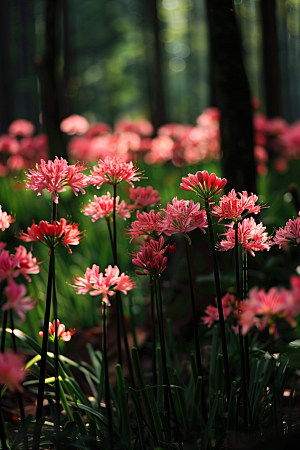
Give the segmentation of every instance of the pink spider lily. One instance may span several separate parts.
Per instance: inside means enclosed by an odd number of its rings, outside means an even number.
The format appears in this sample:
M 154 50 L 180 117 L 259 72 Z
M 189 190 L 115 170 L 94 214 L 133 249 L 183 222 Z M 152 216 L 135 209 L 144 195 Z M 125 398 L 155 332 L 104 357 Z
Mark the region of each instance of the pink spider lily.
M 242 333 L 245 334 L 253 327 L 257 327 L 260 331 L 264 330 L 268 325 L 270 327 L 277 318 L 284 318 L 293 328 L 296 324 L 295 317 L 300 312 L 300 301 L 299 292 L 296 296 L 294 292 L 283 288 L 279 289 L 274 287 L 267 292 L 263 289 L 254 288 L 249 291 L 249 297 L 238 306 L 240 311 L 237 315 L 239 323 L 242 328 Z
M 142 187 L 143 186 L 139 186 L 135 188 L 133 187 L 129 188 L 129 197 L 134 203 L 134 205 L 131 205 L 130 208 L 141 209 L 139 208 L 144 208 L 147 206 L 153 206 L 161 200 L 162 199 L 158 196 L 159 194 L 158 190 L 154 190 L 152 186 Z
M 45 160 L 41 159 L 40 164 L 36 163 L 36 169 L 30 169 L 26 176 L 29 181 L 26 182 L 26 187 L 35 191 L 36 191 L 37 195 L 41 195 L 42 190 L 46 189 L 52 194 L 52 198 L 55 203 L 58 203 L 59 193 L 66 191 L 65 187 L 69 185 L 77 197 L 79 191 L 84 195 L 86 190 L 82 189 L 90 184 L 90 178 L 81 172 L 87 168 L 83 165 L 77 163 L 74 165 L 68 165 L 68 162 L 62 158 L 55 157 L 54 162 L 50 160 L 46 163 Z
M 61 219 L 60 222 L 55 222 L 54 220 L 52 224 L 46 221 L 41 221 L 38 225 L 33 222 L 32 226 L 27 228 L 27 234 L 21 231 L 18 237 L 22 240 L 26 242 L 42 242 L 50 248 L 54 248 L 60 244 L 63 244 L 67 248 L 69 253 L 73 253 L 68 245 L 78 245 L 83 238 L 83 232 L 80 232 L 77 224 L 73 223 L 67 223 L 66 219 Z
M 284 228 L 279 228 L 279 230 L 277 230 L 275 235 L 273 239 L 273 243 L 281 248 L 283 244 L 299 245 L 300 243 L 300 217 L 297 218 L 293 220 L 291 218 L 286 224 Z M 300 211 L 298 214 L 300 215 Z
M 207 227 L 207 219 L 205 210 L 200 210 L 200 204 L 198 203 L 194 204 L 193 200 L 178 200 L 176 196 L 172 201 L 172 203 L 167 203 L 167 209 L 164 209 L 165 215 L 163 222 L 162 228 L 162 232 L 169 236 L 173 234 L 182 233 L 186 234 L 195 229 L 199 227 L 204 234 L 206 229 L 203 229 Z
M 261 204 L 256 205 L 258 198 L 255 194 L 248 195 L 246 191 L 237 194 L 233 188 L 227 195 L 223 195 L 220 199 L 219 206 L 215 205 L 211 212 L 212 216 L 219 217 L 219 222 L 224 219 L 230 219 L 241 220 L 248 214 L 258 214 L 261 209 Z
M 0 386 L 5 385 L 7 386 L 9 390 L 13 391 L 17 390 L 22 392 L 24 388 L 20 385 L 24 380 L 26 375 L 26 371 L 24 369 L 24 364 L 21 358 L 17 354 L 10 350 L 6 350 L 4 353 L 0 353 Z
M 245 219 L 241 222 L 238 223 L 238 243 L 243 247 L 244 251 L 248 251 L 253 257 L 256 251 L 270 250 L 272 244 L 271 239 L 265 231 L 266 227 L 263 227 L 262 223 L 256 224 L 255 220 L 251 217 Z M 217 244 L 216 249 L 220 251 L 227 251 L 235 247 L 235 238 L 234 221 L 228 227 L 227 233 L 224 233 L 224 238 Z
M 38 301 L 37 300 L 33 301 L 30 296 L 25 296 L 27 290 L 24 284 L 19 285 L 15 283 L 13 279 L 8 279 L 8 284 L 4 290 L 4 293 L 7 297 L 8 302 L 3 305 L 2 310 L 4 311 L 12 309 L 19 315 L 21 322 L 25 322 L 25 312 L 29 311 L 35 307 Z
M 35 127 L 33 123 L 27 120 L 23 119 L 15 119 L 10 125 L 8 129 L 9 134 L 13 136 L 27 137 L 31 137 L 34 133 L 35 131 Z
M 87 120 L 82 116 L 76 114 L 72 114 L 61 122 L 60 126 L 60 130 L 69 135 L 81 135 L 85 133 L 89 128 L 89 124 Z
M 201 320 L 201 324 L 205 324 L 209 327 L 211 327 L 215 322 L 219 321 L 219 315 L 218 308 L 214 306 L 210 305 L 208 305 L 205 310 L 205 315 Z M 227 293 L 221 298 L 222 302 L 224 319 L 226 320 L 230 314 L 232 312 L 235 305 L 236 300 L 235 296 L 229 293 Z M 215 303 L 217 304 L 217 299 L 215 299 Z
M 108 191 L 107 195 L 103 195 L 100 197 L 94 196 L 94 200 L 88 204 L 83 206 L 84 215 L 91 217 L 92 223 L 101 218 L 104 218 L 108 220 L 112 216 L 113 212 L 114 204 L 114 199 Z M 125 201 L 123 200 L 119 203 L 120 198 L 118 195 L 116 198 L 116 214 L 124 220 L 130 218 L 131 214 L 129 210 Z
M 70 329 L 67 332 L 65 329 L 65 325 L 60 323 L 60 322 L 57 318 L 57 335 L 58 339 L 66 342 L 71 340 L 72 337 L 74 333 L 74 330 Z M 54 342 L 55 338 L 55 321 L 54 319 L 53 323 L 49 322 L 48 335 L 50 339 Z M 43 333 L 41 330 L 38 335 L 43 338 Z
M 111 157 L 107 156 L 104 160 L 98 160 L 98 166 L 94 166 L 90 177 L 90 183 L 94 185 L 99 189 L 103 183 L 107 183 L 111 185 L 118 185 L 121 181 L 125 181 L 131 185 L 129 186 L 133 186 L 133 182 L 140 181 L 141 172 L 139 172 L 132 162 L 127 163 L 122 159 L 118 157 Z
M 7 213 L 8 212 L 2 211 L 2 207 L 0 204 L 0 228 L 2 232 L 10 227 L 10 224 L 14 222 L 16 220 L 12 218 L 10 214 L 9 216 Z
M 124 273 L 120 273 L 120 269 L 115 265 L 113 268 L 110 264 L 106 269 L 104 274 L 99 272 L 99 266 L 94 264 L 91 269 L 87 268 L 84 276 L 75 278 L 73 287 L 77 289 L 76 294 L 84 294 L 88 293 L 92 296 L 102 295 L 102 302 L 103 302 L 110 306 L 110 302 L 108 296 L 114 295 L 115 291 L 120 291 L 126 294 L 130 290 L 135 289 L 135 282 L 131 280 L 129 276 Z
M 143 235 L 147 235 L 154 236 L 155 233 L 161 233 L 163 224 L 163 216 L 161 212 L 156 213 L 151 209 L 149 213 L 143 212 L 141 214 L 138 210 L 136 213 L 137 220 L 132 222 L 130 228 L 128 228 L 126 234 L 129 234 L 131 237 L 130 243 L 134 237 L 135 238 L 139 237 Z
M 194 175 L 188 173 L 188 177 L 183 177 L 180 186 L 180 188 L 184 190 L 193 192 L 201 198 L 205 200 L 209 199 L 213 196 L 220 193 L 223 187 L 226 185 L 227 181 L 225 178 L 222 179 L 218 177 L 213 173 L 210 176 L 207 171 L 199 171 Z
M 27 275 L 31 274 L 35 274 L 39 273 L 40 268 L 37 262 L 37 258 L 32 258 L 32 253 L 27 251 L 24 246 L 20 246 L 16 248 L 16 254 L 11 254 L 6 250 L 0 249 L 0 281 L 11 278 L 15 278 L 21 274 L 29 281 L 32 279 Z

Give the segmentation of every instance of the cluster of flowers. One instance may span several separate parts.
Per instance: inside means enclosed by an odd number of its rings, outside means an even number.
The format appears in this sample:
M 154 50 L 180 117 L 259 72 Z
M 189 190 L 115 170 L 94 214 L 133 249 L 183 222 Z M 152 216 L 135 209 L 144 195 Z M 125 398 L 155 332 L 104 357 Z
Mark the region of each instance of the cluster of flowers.
M 153 138 L 154 129 L 151 123 L 146 120 L 127 121 L 123 120 L 116 123 L 113 131 L 104 123 L 98 123 L 90 127 L 86 120 L 81 116 L 73 115 L 65 119 L 61 124 L 61 130 L 70 135 L 82 135 L 71 139 L 68 146 L 69 155 L 75 160 L 83 160 L 87 162 L 92 162 L 110 156 L 118 156 L 128 162 L 144 156 L 145 160 L 148 164 L 161 164 L 171 160 L 175 165 L 194 164 L 204 160 L 219 159 L 221 155 L 220 150 L 219 121 L 219 111 L 215 108 L 208 108 L 198 117 L 196 126 L 173 123 L 167 124 L 158 129 L 157 136 Z
M 92 296 L 102 295 L 102 302 L 103 302 L 110 306 L 110 302 L 108 296 L 113 296 L 116 291 L 120 291 L 126 295 L 128 290 L 132 290 L 135 286 L 135 282 L 132 281 L 129 276 L 124 273 L 120 274 L 120 270 L 115 264 L 114 268 L 110 265 L 105 269 L 105 273 L 100 273 L 100 268 L 95 263 L 90 270 L 88 267 L 83 277 L 77 276 L 74 280 L 74 288 L 76 289 L 76 293 L 84 295 L 88 293 Z
M 35 128 L 31 122 L 23 119 L 17 119 L 11 123 L 8 129 L 8 133 L 0 136 L 0 175 L 4 176 L 11 172 L 17 172 L 24 168 L 29 168 L 34 166 L 41 158 L 48 159 L 48 140 L 46 134 L 41 134 L 34 136 Z
M 113 131 L 105 123 L 98 123 L 90 127 L 87 121 L 81 116 L 73 115 L 63 121 L 60 128 L 67 133 L 81 135 L 70 140 L 68 150 L 71 158 L 90 162 L 110 156 L 118 156 L 127 161 L 135 160 L 142 155 L 148 164 L 163 164 L 167 161 L 172 161 L 174 165 L 196 164 L 202 161 L 221 158 L 219 121 L 220 123 L 220 111 L 213 106 L 204 110 L 196 121 L 196 126 L 174 123 L 168 123 L 158 129 L 157 136 L 153 138 L 154 129 L 150 122 L 143 120 L 117 122 Z M 299 157 L 300 147 L 300 121 L 290 125 L 283 119 L 279 117 L 269 119 L 268 117 L 260 113 L 256 113 L 253 122 L 255 137 L 254 155 L 258 174 L 265 175 L 267 171 L 267 163 L 270 156 L 273 160 L 275 169 L 281 173 L 286 172 L 288 167 L 288 160 Z M 253 108 L 258 109 L 260 104 L 254 99 Z
M 240 325 L 242 334 L 247 334 L 252 327 L 262 331 L 268 328 L 270 334 L 274 334 L 277 339 L 279 336 L 276 323 L 279 319 L 283 319 L 293 327 L 297 326 L 295 318 L 300 313 L 300 277 L 295 275 L 290 278 L 291 289 L 273 287 L 268 291 L 254 287 L 249 292 L 248 298 L 243 301 L 237 302 L 234 295 L 227 293 L 222 299 L 224 318 L 232 325 L 236 334 Z M 211 327 L 215 322 L 219 320 L 218 308 L 209 304 L 205 310 L 205 316 L 202 317 L 201 323 Z

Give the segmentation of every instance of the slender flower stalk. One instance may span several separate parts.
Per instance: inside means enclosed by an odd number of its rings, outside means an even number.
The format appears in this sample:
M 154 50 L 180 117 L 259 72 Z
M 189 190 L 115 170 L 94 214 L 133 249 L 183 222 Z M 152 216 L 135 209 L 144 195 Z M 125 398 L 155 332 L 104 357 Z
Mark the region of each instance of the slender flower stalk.
M 43 407 L 44 393 L 45 383 L 46 369 L 47 357 L 48 343 L 49 329 L 48 331 L 50 317 L 54 272 L 55 264 L 54 266 L 55 250 L 54 244 L 50 249 L 49 267 L 48 274 L 48 278 L 46 296 L 46 302 L 44 318 L 43 338 L 42 347 L 40 370 L 38 392 L 37 404 L 36 413 L 36 419 L 37 423 L 42 417 L 43 413 Z M 40 433 L 40 429 L 36 427 L 34 431 L 33 442 L 33 450 L 39 450 Z M 52 223 L 55 222 L 57 210 L 57 205 L 54 200 L 52 203 Z
M 115 449 L 114 448 L 113 441 L 113 422 L 112 417 L 111 404 L 109 388 L 109 377 L 108 366 L 107 343 L 107 337 L 106 314 L 106 302 L 102 302 L 102 319 L 103 323 L 102 327 L 103 333 L 103 356 L 104 360 L 105 380 L 105 400 L 107 415 L 108 422 L 109 438 L 110 446 L 111 450 Z
M 153 381 L 155 386 L 157 386 L 157 378 L 156 359 L 156 329 L 155 310 L 155 306 L 154 291 L 153 282 L 151 278 L 152 277 L 149 277 L 150 283 L 150 291 L 151 311 L 152 331 L 152 367 Z
M 14 311 L 10 310 L 10 320 L 12 332 L 11 334 L 12 336 L 13 349 L 16 354 L 17 352 L 17 348 L 15 336 L 14 331 L 14 327 L 13 312 Z M 20 409 L 20 414 L 22 422 L 25 420 L 25 416 L 23 400 L 21 393 L 18 390 L 17 392 L 17 397 Z M 28 449 L 28 437 L 26 434 L 24 442 L 25 446 L 25 450 Z
M 206 210 L 208 225 L 210 240 L 213 262 L 215 283 L 216 289 L 217 303 L 219 315 L 220 330 L 221 334 L 222 349 L 224 361 L 225 387 L 226 387 L 227 401 L 229 402 L 231 387 L 229 366 L 227 344 L 226 338 L 225 323 L 222 304 L 222 300 L 220 282 L 218 266 L 215 248 L 215 243 L 213 230 L 211 217 L 210 212 L 210 203 L 209 199 L 205 199 Z
M 248 277 L 247 256 L 247 251 L 243 249 L 242 250 L 242 254 L 243 274 L 243 294 L 242 298 L 243 300 L 247 298 L 248 296 Z M 245 361 L 246 375 L 247 389 L 249 389 L 250 373 L 250 361 L 249 346 L 249 342 L 248 335 L 247 333 L 244 337 L 245 351 Z
M 239 336 L 239 340 L 241 363 L 241 369 L 242 373 L 241 380 L 242 385 L 243 407 L 243 416 L 244 426 L 247 427 L 248 425 L 248 404 L 247 387 L 246 364 L 245 360 L 244 341 L 241 331 L 241 326 L 239 326 L 238 332 Z M 239 262 L 238 229 L 238 221 L 234 222 L 235 242 L 235 255 L 236 277 L 236 294 L 238 306 L 241 301 L 241 292 L 240 279 Z
M 54 324 L 55 329 L 54 340 L 54 351 L 55 357 L 54 361 L 55 377 L 56 404 L 56 410 L 57 414 L 56 421 L 56 441 L 57 439 L 56 446 L 57 450 L 59 450 L 60 446 L 59 434 L 60 430 L 60 393 L 59 370 L 59 357 L 58 334 L 58 310 L 56 290 L 55 273 L 55 256 L 53 259 L 53 289 L 52 293 L 53 297 L 53 302 Z M 48 329 L 48 337 L 49 335 L 49 327 Z
M 157 311 L 159 326 L 160 337 L 162 353 L 162 357 L 164 378 L 167 388 L 167 395 L 168 395 L 172 410 L 179 447 L 180 450 L 182 450 L 182 442 L 179 429 L 179 425 L 176 412 L 172 394 L 171 389 L 167 368 L 166 361 L 167 361 L 166 356 L 166 350 L 164 333 L 163 318 L 162 297 L 161 293 L 161 289 L 160 278 L 158 278 L 154 281 L 156 288 L 156 299 Z
M 116 299 L 117 299 L 116 305 L 117 321 L 117 337 L 118 359 L 118 364 L 122 365 L 122 358 L 121 335 L 121 329 L 122 325 L 121 318 L 121 298 L 120 294 L 118 294 Z M 118 265 L 117 252 L 117 242 L 116 219 L 116 192 L 117 186 L 115 183 L 113 186 L 113 197 L 114 195 L 113 204 L 113 233 L 112 248 L 114 261 L 114 265 Z
M 193 316 L 193 323 L 195 344 L 196 354 L 196 358 L 198 374 L 203 380 L 203 372 L 200 349 L 198 328 L 197 317 L 197 313 L 196 306 L 192 276 L 190 260 L 189 251 L 189 246 L 188 241 L 184 236 L 186 255 L 188 270 L 190 289 L 190 293 L 192 306 Z M 204 388 L 204 385 L 202 384 L 201 396 L 201 400 L 202 410 L 205 422 L 207 422 L 208 417 L 206 403 Z

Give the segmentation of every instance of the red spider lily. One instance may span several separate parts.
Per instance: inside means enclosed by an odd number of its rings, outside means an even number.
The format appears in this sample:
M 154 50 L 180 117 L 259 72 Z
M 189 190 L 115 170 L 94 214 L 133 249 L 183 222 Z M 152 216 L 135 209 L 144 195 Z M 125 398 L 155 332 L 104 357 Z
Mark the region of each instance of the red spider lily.
M 138 237 L 146 234 L 152 236 L 155 232 L 160 233 L 162 232 L 163 216 L 161 212 L 155 213 L 153 209 L 148 213 L 144 212 L 140 213 L 138 210 L 136 213 L 137 220 L 131 223 L 131 227 L 127 230 L 127 234 L 131 235 L 131 240 Z
M 219 222 L 224 219 L 232 219 L 241 220 L 248 214 L 258 214 L 261 209 L 261 204 L 256 205 L 258 198 L 255 194 L 248 195 L 248 194 L 245 190 L 241 193 L 236 193 L 233 188 L 228 195 L 223 195 L 220 199 L 219 206 L 215 205 L 211 212 L 212 215 L 219 218 Z
M 9 134 L 14 136 L 18 136 L 29 137 L 33 135 L 35 131 L 35 127 L 33 123 L 27 120 L 23 119 L 15 119 L 10 125 L 8 129 Z
M 299 245 L 300 241 L 300 217 L 297 217 L 299 218 L 293 220 L 291 219 L 287 222 L 284 228 L 279 228 L 279 230 L 277 230 L 275 235 L 273 239 L 273 243 L 281 248 L 283 244 Z
M 12 391 L 18 390 L 22 392 L 24 388 L 20 385 L 24 380 L 26 375 L 26 371 L 24 369 L 24 364 L 21 358 L 17 354 L 7 349 L 4 353 L 0 353 L 0 386 L 5 385 Z
M 103 183 L 107 183 L 111 185 L 115 185 L 120 183 L 121 181 L 125 181 L 132 186 L 134 181 L 140 181 L 141 172 L 138 172 L 138 169 L 134 166 L 132 162 L 127 163 L 122 159 L 118 157 L 111 157 L 107 156 L 104 160 L 98 160 L 98 166 L 94 166 L 91 172 L 90 183 L 100 188 Z
M 251 217 L 243 220 L 243 221 L 238 223 L 238 240 L 239 244 L 253 256 L 255 256 L 255 251 L 261 251 L 265 250 L 269 251 L 271 247 L 272 243 L 271 239 L 265 231 L 266 227 L 263 227 L 262 223 L 256 224 L 255 220 Z M 228 225 L 228 229 L 226 233 L 224 233 L 225 238 L 219 242 L 216 247 L 218 249 L 216 250 L 225 251 L 229 250 L 235 247 L 235 238 L 234 221 L 232 224 Z
M 87 168 L 77 162 L 75 165 L 68 165 L 68 162 L 62 158 L 55 157 L 54 162 L 50 160 L 46 163 L 42 158 L 40 164 L 36 163 L 36 170 L 30 169 L 26 176 L 30 180 L 26 182 L 26 187 L 35 191 L 40 196 L 43 189 L 47 189 L 52 194 L 52 198 L 55 203 L 58 203 L 58 194 L 65 191 L 65 186 L 70 186 L 76 196 L 77 196 L 79 191 L 84 195 L 86 190 L 82 189 L 90 184 L 90 177 L 80 173 Z
M 19 285 L 15 283 L 13 279 L 9 279 L 8 284 L 4 290 L 4 293 L 7 297 L 8 301 L 3 305 L 2 310 L 4 311 L 12 309 L 19 315 L 21 321 L 24 322 L 25 320 L 25 312 L 29 311 L 35 307 L 37 303 L 37 300 L 33 301 L 30 296 L 24 297 L 27 291 L 27 290 L 24 284 Z
M 207 171 L 199 171 L 194 175 L 188 173 L 188 177 L 183 177 L 180 186 L 181 189 L 194 192 L 197 195 L 205 200 L 210 199 L 214 195 L 220 193 L 222 188 L 226 185 L 227 181 L 225 178 L 222 179 L 218 177 L 213 173 L 210 176 Z
M 10 214 L 9 216 L 7 213 L 8 212 L 2 211 L 2 207 L 0 204 L 0 227 L 1 231 L 5 231 L 4 230 L 9 228 L 11 223 L 12 223 L 16 220 L 12 218 Z
M 18 237 L 22 240 L 26 242 L 36 242 L 40 241 L 46 245 L 50 248 L 55 248 L 57 245 L 62 244 L 67 248 L 69 253 L 73 253 L 68 245 L 78 245 L 83 238 L 83 232 L 80 232 L 77 224 L 73 223 L 74 224 L 69 223 L 69 225 L 65 219 L 61 219 L 60 222 L 55 222 L 55 221 L 51 224 L 45 221 L 41 221 L 38 225 L 33 222 L 32 226 L 27 228 L 28 235 L 22 231 L 21 231 Z
M 135 187 L 137 188 L 131 187 L 129 190 L 129 197 L 134 203 L 134 205 L 131 205 L 131 208 L 139 209 L 140 208 L 144 208 L 147 206 L 153 206 L 161 200 L 162 199 L 158 196 L 159 194 L 158 190 L 154 190 L 152 186 L 143 187 L 141 186 Z
M 74 333 L 74 330 L 70 329 L 67 332 L 65 329 L 65 325 L 60 323 L 60 322 L 57 318 L 57 335 L 58 339 L 66 342 L 71 340 L 72 337 Z M 49 322 L 48 334 L 51 340 L 54 341 L 55 337 L 55 321 L 54 319 L 53 324 Z M 41 330 L 38 335 L 43 338 L 43 333 Z
M 167 209 L 162 210 L 165 212 L 165 217 L 163 221 L 162 232 L 169 236 L 173 234 L 182 233 L 188 233 L 194 229 L 199 228 L 205 233 L 205 227 L 207 227 L 207 219 L 205 210 L 200 210 L 200 204 L 198 203 L 194 204 L 193 200 L 178 200 L 176 196 L 172 201 L 172 203 L 167 203 Z
M 104 302 L 110 307 L 110 303 L 108 297 L 114 295 L 115 291 L 120 291 L 127 295 L 127 291 L 131 290 L 135 288 L 135 282 L 131 280 L 129 276 L 121 273 L 118 267 L 109 265 L 105 270 L 104 274 L 99 272 L 99 266 L 94 264 L 91 269 L 87 267 L 85 276 L 74 278 L 75 285 L 71 286 L 77 289 L 76 294 L 85 294 L 89 292 L 90 295 L 95 296 L 102 295 L 102 302 Z
M 159 276 L 165 269 L 168 261 L 165 255 L 171 253 L 175 252 L 175 246 L 166 246 L 163 250 L 164 238 L 161 236 L 158 241 L 152 239 L 148 242 L 145 243 L 145 246 L 140 246 L 140 252 L 132 254 L 133 258 L 132 263 L 137 266 L 144 269 L 143 272 L 137 271 L 136 272 L 137 275 L 149 275 L 155 278 Z
M 88 205 L 84 205 L 83 208 L 84 215 L 91 217 L 92 222 L 94 222 L 100 218 L 104 218 L 108 219 L 112 216 L 113 212 L 114 204 L 114 199 L 109 192 L 107 195 L 103 195 L 100 197 L 94 196 L 94 201 L 89 203 Z M 125 201 L 123 200 L 119 203 L 120 198 L 118 195 L 116 198 L 116 214 L 124 220 L 130 218 L 131 214 L 129 210 Z

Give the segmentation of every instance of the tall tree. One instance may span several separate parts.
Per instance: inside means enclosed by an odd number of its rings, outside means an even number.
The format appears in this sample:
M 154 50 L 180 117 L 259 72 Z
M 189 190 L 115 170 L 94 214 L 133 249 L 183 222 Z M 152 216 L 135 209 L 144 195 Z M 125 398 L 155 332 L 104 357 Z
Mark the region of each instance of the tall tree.
M 60 91 L 59 84 L 60 82 L 57 73 L 57 68 L 60 45 L 59 44 L 59 38 L 60 14 L 61 10 L 60 5 L 60 0 L 47 0 L 46 5 L 46 15 L 45 46 L 44 54 L 42 58 L 35 57 L 35 63 L 41 86 L 42 119 L 44 128 L 49 140 L 49 148 L 51 157 L 58 156 L 66 156 L 66 148 L 63 135 L 60 129 L 60 123 L 62 119 L 60 112 L 60 106 L 59 97 Z
M 159 32 L 160 30 L 157 12 L 156 0 L 146 0 L 145 5 L 144 22 L 145 20 L 144 36 L 146 47 L 147 69 L 148 86 L 149 104 L 150 104 L 151 120 L 156 130 L 162 125 L 167 122 L 165 104 L 163 84 L 163 79 L 161 66 L 162 62 L 161 46 L 159 39 Z M 153 41 L 152 45 L 148 44 L 147 33 L 149 36 L 150 32 L 153 36 Z
M 263 65 L 266 112 L 269 117 L 279 116 L 281 114 L 280 101 L 280 77 L 279 54 L 276 20 L 275 10 L 276 6 L 276 2 L 273 0 L 260 0 L 262 30 L 263 46 Z
M 256 182 L 256 174 L 253 150 L 254 145 L 253 132 L 253 122 L 250 89 L 243 62 L 243 54 L 240 34 L 232 0 L 206 0 L 209 31 L 210 37 L 211 67 L 211 74 L 216 105 L 220 110 L 221 117 L 220 122 L 221 142 L 223 154 L 223 174 L 228 180 L 227 188 L 255 192 Z

